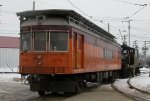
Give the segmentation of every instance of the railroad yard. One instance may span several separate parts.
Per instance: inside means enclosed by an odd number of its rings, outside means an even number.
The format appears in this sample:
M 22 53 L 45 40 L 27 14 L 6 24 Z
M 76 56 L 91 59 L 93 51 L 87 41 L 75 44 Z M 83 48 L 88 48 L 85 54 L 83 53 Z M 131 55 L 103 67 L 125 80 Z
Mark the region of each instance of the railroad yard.
M 45 95 L 46 96 L 41 97 L 35 92 L 31 92 L 29 89 L 29 85 L 25 85 L 25 84 L 20 82 L 16 82 L 13 80 L 11 81 L 9 77 L 9 79 L 7 78 L 4 80 L 5 77 L 3 73 L 3 77 L 1 74 L 0 89 L 0 101 L 118 101 L 119 98 L 119 101 L 150 101 L 150 87 L 149 89 L 150 83 L 150 79 L 148 71 L 147 73 L 141 74 L 132 78 L 122 79 L 117 79 L 114 83 L 110 84 L 106 84 L 98 87 L 92 88 L 88 88 L 81 92 L 81 93 L 70 95 L 64 95 L 63 93 L 53 94 L 50 93 Z M 108 96 L 109 94 L 109 98 Z M 12 78 L 12 75 L 11 76 Z

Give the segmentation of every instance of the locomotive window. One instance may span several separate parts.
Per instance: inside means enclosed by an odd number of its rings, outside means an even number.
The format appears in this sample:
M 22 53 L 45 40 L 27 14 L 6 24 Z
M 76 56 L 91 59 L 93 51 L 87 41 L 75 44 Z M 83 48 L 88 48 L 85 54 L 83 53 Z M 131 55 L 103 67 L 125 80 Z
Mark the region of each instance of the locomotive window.
M 127 50 L 123 50 L 122 53 L 126 54 L 127 52 Z
M 45 36 L 47 36 L 46 32 L 35 32 L 34 35 L 34 50 L 37 51 L 46 51 L 46 41 L 47 37 Z
M 66 32 L 51 32 L 50 35 L 50 50 L 53 51 L 67 51 L 68 47 L 68 33 Z
M 21 45 L 20 49 L 23 51 L 30 51 L 31 49 L 31 37 L 32 37 L 31 33 L 25 33 L 21 34 Z

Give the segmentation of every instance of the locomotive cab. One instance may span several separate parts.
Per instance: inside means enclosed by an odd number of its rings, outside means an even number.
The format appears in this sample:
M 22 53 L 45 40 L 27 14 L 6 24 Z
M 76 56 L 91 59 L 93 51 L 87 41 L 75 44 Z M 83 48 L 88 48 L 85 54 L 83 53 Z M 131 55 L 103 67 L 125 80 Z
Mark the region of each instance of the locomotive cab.
M 122 67 L 120 73 L 120 77 L 125 78 L 135 75 L 139 73 L 139 69 L 135 60 L 137 57 L 135 55 L 135 49 L 126 45 L 122 45 L 121 48 L 122 46 L 122 52 L 121 50 L 122 56 Z

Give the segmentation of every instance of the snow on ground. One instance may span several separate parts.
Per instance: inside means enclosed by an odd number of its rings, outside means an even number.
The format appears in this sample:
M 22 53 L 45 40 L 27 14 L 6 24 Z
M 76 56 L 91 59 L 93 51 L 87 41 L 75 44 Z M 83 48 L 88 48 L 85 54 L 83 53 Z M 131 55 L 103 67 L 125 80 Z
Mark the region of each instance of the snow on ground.
M 140 69 L 141 74 L 142 73 L 146 73 L 150 72 L 150 68 L 149 68 L 144 67 Z
M 127 85 L 127 80 L 129 79 L 119 79 L 114 82 L 114 86 L 122 92 L 126 93 L 127 92 L 131 94 L 135 92 L 134 88 L 132 91 L 130 88 L 128 84 Z
M 11 73 L 1 73 L 0 76 L 0 82 L 20 82 L 21 80 L 21 75 L 19 74 L 13 73 L 15 74 Z
M 18 67 L 3 67 L 5 68 L 0 67 L 0 82 L 17 82 L 21 80 L 21 75 L 16 73 L 18 72 Z
M 18 70 L 18 67 L 14 67 L 8 68 L 10 67 L 3 67 L 5 68 L 0 67 L 0 71 L 1 73 L 4 72 L 18 72 L 19 68 Z
M 132 86 L 141 90 L 143 90 L 150 93 L 150 79 L 149 74 L 142 74 L 142 75 L 135 77 L 131 79 L 130 78 L 130 83 Z
M 132 86 L 141 90 L 145 90 L 143 91 L 148 92 L 150 93 L 150 79 L 149 75 L 150 69 L 148 68 L 143 67 L 143 68 L 140 69 L 141 73 L 141 75 L 133 77 L 134 78 L 130 79 L 130 83 Z M 129 78 L 125 79 L 119 79 L 115 81 L 114 86 L 120 91 L 127 94 L 134 96 L 138 98 L 141 98 L 146 100 L 150 100 L 150 96 L 146 94 L 140 92 L 134 89 L 131 89 L 127 83 L 127 81 Z
M 144 101 L 149 101 L 150 97 L 149 95 L 142 93 L 134 89 L 131 89 L 127 83 L 127 80 L 129 79 L 118 79 L 118 80 L 114 82 L 114 84 L 115 88 L 116 88 L 121 92 L 123 93 L 131 96 L 135 98 L 134 99 L 138 100 L 136 101 L 142 101 L 138 99 L 144 99 Z

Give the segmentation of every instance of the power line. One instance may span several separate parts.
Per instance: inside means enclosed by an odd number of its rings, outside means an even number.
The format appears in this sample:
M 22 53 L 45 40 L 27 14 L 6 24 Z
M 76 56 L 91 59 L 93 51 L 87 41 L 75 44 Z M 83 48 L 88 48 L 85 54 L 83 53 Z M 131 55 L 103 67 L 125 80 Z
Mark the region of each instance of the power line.
M 94 16 L 91 16 L 86 13 L 73 4 L 70 0 L 67 0 L 68 4 L 69 3 L 75 8 L 81 12 L 88 17 L 95 21 L 99 22 L 105 25 L 109 25 L 104 23 L 103 22 L 103 20 L 99 20 L 92 17 Z M 110 27 L 114 28 L 118 30 L 119 30 L 121 29 L 110 25 Z
M 84 12 L 76 6 L 69 0 L 67 0 L 68 2 L 69 3 L 75 8 L 77 9 L 84 14 L 89 17 L 92 18 L 92 16 L 90 16 Z
M 146 7 L 148 7 L 146 6 L 150 4 L 150 1 L 148 4 L 144 4 L 144 6 L 131 15 L 127 18 L 130 18 L 135 15 Z
M 145 6 L 141 8 L 137 11 L 128 17 L 130 18 L 135 15 L 139 12 L 145 8 Z
M 145 6 L 145 4 L 143 4 L 133 3 L 121 0 L 116 0 L 123 3 L 125 3 L 130 4 L 138 6 Z

